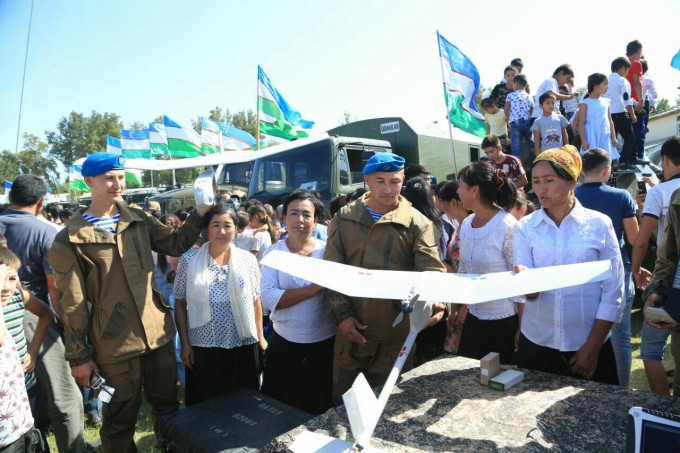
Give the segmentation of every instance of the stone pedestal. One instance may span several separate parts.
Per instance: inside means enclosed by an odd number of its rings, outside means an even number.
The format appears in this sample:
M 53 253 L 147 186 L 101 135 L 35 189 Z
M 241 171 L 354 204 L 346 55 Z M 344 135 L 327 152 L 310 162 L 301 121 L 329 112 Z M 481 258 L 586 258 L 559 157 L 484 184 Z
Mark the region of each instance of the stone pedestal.
M 385 411 L 375 431 L 371 446 L 382 450 L 404 452 L 449 452 L 453 451 L 496 452 L 543 452 L 547 450 L 577 452 L 609 451 L 616 452 L 625 450 L 627 414 L 630 407 L 638 406 L 680 414 L 680 401 L 646 392 L 630 390 L 619 387 L 545 373 L 525 370 L 525 380 L 505 392 L 496 391 L 480 385 L 479 361 L 453 356 L 443 356 L 403 375 L 389 400 Z M 265 447 L 264 451 L 276 452 L 286 451 L 300 432 L 307 430 L 346 440 L 353 440 L 344 407 L 340 406 L 277 438 Z

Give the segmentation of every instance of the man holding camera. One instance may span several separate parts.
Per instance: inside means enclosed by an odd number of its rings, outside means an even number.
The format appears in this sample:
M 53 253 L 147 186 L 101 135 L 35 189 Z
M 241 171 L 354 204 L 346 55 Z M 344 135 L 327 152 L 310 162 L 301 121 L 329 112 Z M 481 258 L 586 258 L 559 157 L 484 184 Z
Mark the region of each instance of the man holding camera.
M 170 310 L 154 283 L 152 250 L 169 256 L 178 256 L 194 244 L 201 230 L 201 217 L 207 208 L 200 209 L 190 215 L 182 228 L 175 230 L 141 210 L 131 208 L 123 203 L 121 196 L 125 186 L 124 157 L 118 154 L 96 153 L 88 156 L 82 167 L 82 173 L 92 193 L 92 202 L 89 208 L 76 212 L 68 227 L 58 233 L 48 257 L 60 292 L 61 317 L 63 321 L 66 352 L 73 376 L 79 384 L 87 387 L 101 375 L 114 390 L 112 399 L 103 407 L 103 419 L 100 435 L 104 451 L 119 453 L 137 451 L 133 438 L 141 400 L 142 382 L 146 399 L 150 403 L 156 433 L 160 416 L 178 409 L 176 384 L 177 374 L 173 341 L 175 330 Z

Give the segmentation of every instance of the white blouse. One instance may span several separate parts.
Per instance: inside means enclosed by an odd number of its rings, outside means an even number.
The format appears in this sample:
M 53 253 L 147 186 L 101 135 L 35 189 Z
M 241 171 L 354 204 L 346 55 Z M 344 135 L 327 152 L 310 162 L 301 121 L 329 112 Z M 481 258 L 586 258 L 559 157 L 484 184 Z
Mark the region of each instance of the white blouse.
M 610 218 L 601 213 L 585 208 L 576 199 L 574 208 L 562 221 L 559 228 L 542 208 L 521 220 L 514 226 L 514 256 L 516 264 L 532 268 L 606 260 L 611 260 L 612 276 L 604 281 L 542 292 L 536 301 L 526 300 L 522 320 L 521 331 L 532 343 L 562 351 L 576 351 L 584 345 L 592 330 L 596 319 L 618 322 L 622 319 L 623 309 L 622 301 L 624 272 L 619 247 Z
M 481 274 L 508 271 L 513 269 L 513 227 L 517 221 L 510 213 L 500 210 L 485 226 L 473 229 L 472 224 L 475 214 L 470 215 L 462 222 L 460 230 L 460 262 L 458 272 L 462 274 Z M 524 301 L 521 297 L 496 300 L 478 304 L 473 304 L 468 307 L 471 314 L 482 320 L 495 320 L 502 319 L 515 315 L 517 311 L 515 303 Z
M 323 292 L 287 308 L 277 310 L 277 305 L 286 290 L 302 288 L 312 283 L 278 270 L 262 265 L 261 270 L 262 275 L 261 282 L 262 303 L 264 308 L 271 311 L 270 318 L 277 333 L 287 340 L 296 343 L 316 343 L 327 339 L 335 335 L 333 323 L 327 312 L 327 307 Z M 326 242 L 316 239 L 313 251 L 310 256 L 319 259 L 323 259 Z M 281 240 L 267 249 L 264 256 L 274 250 L 290 253 L 285 240 Z
M 210 294 L 209 302 L 211 313 L 211 320 L 206 324 L 196 328 L 188 328 L 189 341 L 192 346 L 205 347 L 216 347 L 230 349 L 254 343 L 258 340 L 250 339 L 242 342 L 239 337 L 235 319 L 231 309 L 231 303 L 229 299 L 229 267 L 219 265 L 209 256 L 209 266 L 211 281 L 209 290 Z M 238 284 L 251 325 L 252 331 L 256 331 L 254 304 L 260 297 L 260 271 L 255 256 L 251 253 L 232 246 L 233 259 L 236 270 Z M 198 252 L 197 248 L 187 251 L 180 259 L 173 287 L 175 299 L 186 299 L 187 273 L 189 261 Z

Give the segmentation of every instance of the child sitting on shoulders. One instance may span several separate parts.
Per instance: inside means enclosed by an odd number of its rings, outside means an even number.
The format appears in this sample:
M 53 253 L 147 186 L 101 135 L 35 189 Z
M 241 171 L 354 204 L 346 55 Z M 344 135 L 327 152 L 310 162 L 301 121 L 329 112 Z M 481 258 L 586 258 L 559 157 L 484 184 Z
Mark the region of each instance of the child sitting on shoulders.
M 569 143 L 568 137 L 566 129 L 569 123 L 565 117 L 554 112 L 555 105 L 557 98 L 553 93 L 545 92 L 539 98 L 539 104 L 543 111 L 543 115 L 535 120 L 531 127 L 534 137 L 534 149 L 536 157 L 542 152 L 548 149 L 559 148 Z

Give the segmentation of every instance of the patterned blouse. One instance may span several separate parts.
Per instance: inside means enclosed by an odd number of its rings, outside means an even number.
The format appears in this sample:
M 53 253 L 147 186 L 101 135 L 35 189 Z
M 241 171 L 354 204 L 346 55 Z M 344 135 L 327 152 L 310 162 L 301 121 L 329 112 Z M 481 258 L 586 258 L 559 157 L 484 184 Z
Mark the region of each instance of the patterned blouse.
M 257 339 L 240 340 L 229 297 L 229 269 L 227 265 L 220 266 L 209 256 L 209 267 L 211 280 L 210 287 L 210 300 L 211 320 L 203 326 L 188 329 L 189 342 L 192 346 L 205 347 L 216 347 L 230 349 L 256 343 Z M 260 297 L 260 271 L 255 256 L 251 253 L 235 247 L 231 247 L 237 275 L 238 289 L 242 296 L 252 329 L 256 331 L 254 304 Z M 185 253 L 180 259 L 174 283 L 174 298 L 186 300 L 187 273 L 189 262 L 199 250 L 193 249 Z

